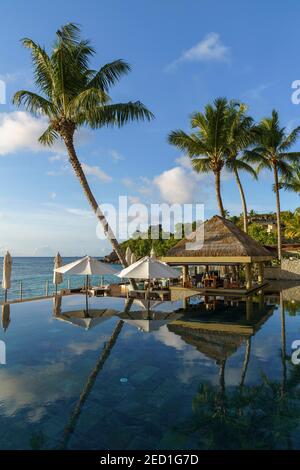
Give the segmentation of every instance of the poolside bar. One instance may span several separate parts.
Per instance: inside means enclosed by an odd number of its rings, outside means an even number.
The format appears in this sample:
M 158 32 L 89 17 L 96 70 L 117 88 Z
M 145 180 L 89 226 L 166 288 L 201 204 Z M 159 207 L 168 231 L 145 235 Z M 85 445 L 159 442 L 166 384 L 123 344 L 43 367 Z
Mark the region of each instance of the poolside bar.
M 197 238 L 201 239 L 196 230 L 188 237 L 181 240 L 173 247 L 168 252 L 161 260 L 172 266 L 180 266 L 182 270 L 182 288 L 197 290 L 201 293 L 210 292 L 227 292 L 248 293 L 265 285 L 264 276 L 264 265 L 272 260 L 273 256 L 268 250 L 243 231 L 232 222 L 217 215 L 205 222 L 200 229 L 203 230 L 203 240 L 199 247 L 195 245 Z M 189 274 L 192 267 L 194 267 L 193 274 Z

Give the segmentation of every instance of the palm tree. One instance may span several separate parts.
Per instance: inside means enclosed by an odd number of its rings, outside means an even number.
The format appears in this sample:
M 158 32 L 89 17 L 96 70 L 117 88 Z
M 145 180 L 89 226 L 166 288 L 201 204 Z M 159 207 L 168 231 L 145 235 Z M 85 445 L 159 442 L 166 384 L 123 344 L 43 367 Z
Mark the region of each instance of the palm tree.
M 182 130 L 176 130 L 171 132 L 168 137 L 168 142 L 186 153 L 191 158 L 194 169 L 199 173 L 204 173 L 213 172 L 215 179 L 215 190 L 220 214 L 223 218 L 226 216 L 221 195 L 221 173 L 224 166 L 227 148 L 228 128 L 228 101 L 224 98 L 219 98 L 214 101 L 213 105 L 210 104 L 206 105 L 204 113 L 198 112 L 191 115 L 191 127 L 194 131 L 190 134 L 188 134 Z
M 230 120 L 231 124 L 229 128 L 229 132 L 228 153 L 226 161 L 226 168 L 234 174 L 240 195 L 243 209 L 243 221 L 244 231 L 248 233 L 248 219 L 247 206 L 245 194 L 240 178 L 239 172 L 244 171 L 252 175 L 257 180 L 257 175 L 255 171 L 247 162 L 243 161 L 240 157 L 241 152 L 245 150 L 254 140 L 253 125 L 253 119 L 245 114 L 247 107 L 243 104 L 235 103 L 231 103 L 230 110 Z
M 292 218 L 285 223 L 285 235 L 287 238 L 294 239 L 300 239 L 300 217 L 299 213 L 295 212 L 293 218 Z
M 257 164 L 257 171 L 264 169 L 268 169 L 273 171 L 274 179 L 274 187 L 276 195 L 277 228 L 278 240 L 278 259 L 281 260 L 282 256 L 281 243 L 282 245 L 281 226 L 280 201 L 280 192 L 279 175 L 289 180 L 292 175 L 291 163 L 299 160 L 300 156 L 300 152 L 290 152 L 291 147 L 296 143 L 300 130 L 299 126 L 294 129 L 288 134 L 285 128 L 280 126 L 279 117 L 277 112 L 273 109 L 271 118 L 264 118 L 258 125 L 255 130 L 256 136 L 256 147 L 250 150 L 246 150 L 244 154 L 244 160 L 248 163 Z
M 76 130 L 83 126 L 89 126 L 93 129 L 109 126 L 115 126 L 120 127 L 131 121 L 138 120 L 149 120 L 153 118 L 152 114 L 140 101 L 113 104 L 108 93 L 110 87 L 116 84 L 121 77 L 130 71 L 130 66 L 122 60 L 116 60 L 103 66 L 97 72 L 89 68 L 89 62 L 95 52 L 89 41 L 81 39 L 79 26 L 69 23 L 56 32 L 56 39 L 50 55 L 39 45 L 32 40 L 27 38 L 23 39 L 23 45 L 31 51 L 35 82 L 40 94 L 24 90 L 18 91 L 14 96 L 13 101 L 17 106 L 24 105 L 25 109 L 36 115 L 43 115 L 47 117 L 49 123 L 48 127 L 39 139 L 40 143 L 51 146 L 57 138 L 61 138 L 65 145 L 68 153 L 70 163 L 80 183 L 88 201 L 110 240 L 113 248 L 123 266 L 127 266 L 124 254 L 113 233 L 91 190 L 74 147 L 74 135 Z

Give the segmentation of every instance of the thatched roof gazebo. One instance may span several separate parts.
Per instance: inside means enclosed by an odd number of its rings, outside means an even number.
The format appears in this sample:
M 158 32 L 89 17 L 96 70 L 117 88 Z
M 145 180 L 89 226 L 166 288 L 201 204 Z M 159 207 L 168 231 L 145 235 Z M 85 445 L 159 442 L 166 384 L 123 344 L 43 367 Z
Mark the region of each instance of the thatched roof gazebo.
M 233 222 L 216 215 L 205 222 L 199 230 L 203 230 L 204 239 L 197 245 L 197 240 L 201 238 L 196 230 L 186 238 L 181 240 L 172 248 L 168 252 L 161 260 L 171 265 L 182 266 L 185 277 L 188 271 L 188 266 L 206 265 L 207 266 L 223 266 L 230 265 L 232 266 L 245 265 L 246 279 L 247 290 L 252 288 L 252 264 L 257 262 L 259 274 L 259 284 L 263 284 L 263 269 L 264 263 L 271 260 L 273 256 L 268 250 L 240 229 Z

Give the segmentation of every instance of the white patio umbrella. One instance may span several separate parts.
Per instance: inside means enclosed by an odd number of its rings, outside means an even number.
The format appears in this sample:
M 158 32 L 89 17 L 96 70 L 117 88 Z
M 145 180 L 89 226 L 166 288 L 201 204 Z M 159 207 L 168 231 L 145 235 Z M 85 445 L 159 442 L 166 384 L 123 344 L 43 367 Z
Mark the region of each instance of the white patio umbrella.
M 179 278 L 180 274 L 179 270 L 175 269 L 164 263 L 156 259 L 152 259 L 150 256 L 145 256 L 133 264 L 126 268 L 125 268 L 116 275 L 121 278 L 146 279 L 175 278 Z
M 128 314 L 123 313 L 119 314 L 120 318 L 124 320 L 128 324 L 136 327 L 140 330 L 144 332 L 148 333 L 159 330 L 162 326 L 174 321 L 180 318 L 182 314 L 174 312 L 169 313 L 157 311 L 158 312 L 150 312 L 138 311 L 136 312 L 132 312 L 132 317 Z
M 125 255 L 125 259 L 126 259 L 128 265 L 129 265 L 131 264 L 131 260 L 132 252 L 129 246 L 126 249 Z
M 55 314 L 55 319 L 62 321 L 84 328 L 85 330 L 89 330 L 93 328 L 99 324 L 104 322 L 110 319 L 117 314 L 117 311 L 112 309 L 91 309 L 87 312 L 86 310 L 81 310 L 71 311 Z
M 57 269 L 61 267 L 62 265 L 62 261 L 59 251 L 54 259 L 54 267 L 53 280 L 53 284 L 55 284 L 56 292 L 57 294 L 57 285 L 62 283 L 63 281 L 63 277 L 61 273 L 55 271 L 55 269 Z
M 130 264 L 134 264 L 137 260 L 137 258 L 135 254 L 133 252 L 131 255 L 131 260 Z
M 106 263 L 102 263 L 96 259 L 89 256 L 85 256 L 84 258 L 80 259 L 68 264 L 54 270 L 55 272 L 63 274 L 78 275 L 86 275 L 86 286 L 88 289 L 89 283 L 89 276 L 94 275 L 116 274 L 118 272 Z M 86 288 L 86 290 L 86 300 L 88 293 Z
M 7 291 L 11 286 L 11 279 L 12 263 L 12 259 L 10 253 L 7 251 L 6 255 L 4 256 L 3 263 L 3 270 L 2 287 L 5 291 L 5 303 L 7 299 Z
M 5 304 L 2 305 L 2 319 L 1 317 L 2 323 L 2 327 L 5 333 L 11 321 L 10 316 L 10 304 L 5 303 Z

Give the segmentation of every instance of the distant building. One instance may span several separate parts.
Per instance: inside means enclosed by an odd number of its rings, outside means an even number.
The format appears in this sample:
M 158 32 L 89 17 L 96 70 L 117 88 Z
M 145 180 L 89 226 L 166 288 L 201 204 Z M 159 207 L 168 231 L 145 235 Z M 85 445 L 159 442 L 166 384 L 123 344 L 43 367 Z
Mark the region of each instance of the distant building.
M 248 222 L 251 223 L 255 223 L 260 225 L 265 228 L 268 233 L 273 233 L 277 228 L 277 224 L 276 215 L 274 214 L 256 214 L 252 216 L 248 216 Z

